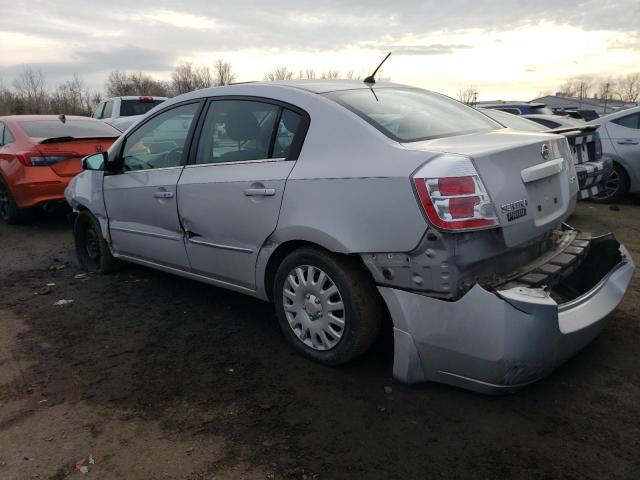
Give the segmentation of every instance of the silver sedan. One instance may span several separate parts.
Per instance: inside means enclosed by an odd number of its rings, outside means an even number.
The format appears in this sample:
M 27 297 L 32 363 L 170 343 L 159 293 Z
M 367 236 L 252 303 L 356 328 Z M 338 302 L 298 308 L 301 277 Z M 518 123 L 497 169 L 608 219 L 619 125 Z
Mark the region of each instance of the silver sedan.
M 328 365 L 341 365 L 366 351 L 373 343 L 387 314 L 392 318 L 395 343 L 393 375 L 402 382 L 438 381 L 486 393 L 513 392 L 545 375 L 589 342 L 599 331 L 603 320 L 620 302 L 635 268 L 628 253 L 611 234 L 595 238 L 562 224 L 575 206 L 578 184 L 567 139 L 559 135 L 511 131 L 473 109 L 442 95 L 401 85 L 340 81 L 248 83 L 202 90 L 179 96 L 158 106 L 128 131 L 107 152 L 84 158 L 85 171 L 73 180 L 65 193 L 76 214 L 74 230 L 78 260 L 87 270 L 106 273 L 122 262 L 132 262 L 274 302 L 281 328 L 292 347 L 307 357 Z

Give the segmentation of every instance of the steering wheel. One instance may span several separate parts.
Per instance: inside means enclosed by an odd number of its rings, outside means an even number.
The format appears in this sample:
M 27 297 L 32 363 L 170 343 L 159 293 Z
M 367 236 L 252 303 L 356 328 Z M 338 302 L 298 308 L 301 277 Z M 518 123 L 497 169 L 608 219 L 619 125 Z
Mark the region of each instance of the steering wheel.
M 160 163 L 165 164 L 168 166 L 175 166 L 180 165 L 182 159 L 183 147 L 175 147 L 167 152 Z

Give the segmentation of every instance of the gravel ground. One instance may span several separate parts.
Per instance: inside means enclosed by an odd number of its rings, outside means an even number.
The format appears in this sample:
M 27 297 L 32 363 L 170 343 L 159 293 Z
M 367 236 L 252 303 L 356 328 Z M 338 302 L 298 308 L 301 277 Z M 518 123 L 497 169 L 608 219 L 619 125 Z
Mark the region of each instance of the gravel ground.
M 82 477 L 75 467 L 88 467 L 87 479 L 207 479 L 246 478 L 347 479 L 470 478 L 579 479 L 640 478 L 640 368 L 639 281 L 637 275 L 619 308 L 612 314 L 600 338 L 549 377 L 513 396 L 487 397 L 436 384 L 400 385 L 391 378 L 392 340 L 388 331 L 368 354 L 343 368 L 331 369 L 307 361 L 291 351 L 280 334 L 271 305 L 244 296 L 132 265 L 110 276 L 82 276 L 73 253 L 71 236 L 63 215 L 58 214 L 21 227 L 0 227 L 0 479 L 59 479 Z M 603 205 L 580 204 L 570 223 L 593 234 L 614 231 L 636 258 L 640 260 L 640 199 L 632 198 L 615 210 Z M 74 300 L 58 307 L 58 300 Z

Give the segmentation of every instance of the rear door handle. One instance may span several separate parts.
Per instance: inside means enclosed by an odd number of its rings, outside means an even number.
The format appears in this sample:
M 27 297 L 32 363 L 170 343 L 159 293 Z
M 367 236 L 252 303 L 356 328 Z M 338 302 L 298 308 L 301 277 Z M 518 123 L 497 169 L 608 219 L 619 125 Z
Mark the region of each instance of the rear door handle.
M 635 145 L 639 143 L 639 141 L 629 140 L 622 140 L 624 141 L 619 141 L 616 143 L 623 145 Z
M 172 198 L 174 197 L 174 193 L 169 191 L 157 191 L 154 193 L 154 197 L 160 199 L 165 199 Z
M 246 196 L 274 196 L 276 192 L 277 191 L 273 188 L 248 188 L 244 190 L 245 197 Z

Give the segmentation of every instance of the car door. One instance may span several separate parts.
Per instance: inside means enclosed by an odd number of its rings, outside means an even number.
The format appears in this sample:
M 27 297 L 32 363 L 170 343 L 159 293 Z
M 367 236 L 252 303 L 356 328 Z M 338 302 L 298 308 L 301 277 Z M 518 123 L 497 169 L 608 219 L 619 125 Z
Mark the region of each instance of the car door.
M 226 285 L 230 284 L 253 290 L 255 286 L 255 269 L 258 252 L 264 242 L 276 227 L 286 180 L 295 163 L 308 125 L 308 114 L 294 107 L 281 105 L 276 102 L 235 98 L 210 101 L 200 124 L 197 146 L 178 183 L 178 206 L 182 224 L 186 232 L 186 248 L 193 271 Z
M 117 172 L 104 176 L 104 196 L 112 245 L 115 252 L 129 259 L 185 270 L 190 268 L 184 245 L 184 236 L 178 216 L 176 201 L 176 186 L 188 154 L 188 149 L 200 107 L 200 101 L 172 107 L 157 114 L 147 120 L 127 136 L 116 159 Z
M 632 114 L 623 116 L 612 120 L 606 124 L 606 128 L 616 153 L 631 165 L 640 165 L 640 111 Z

